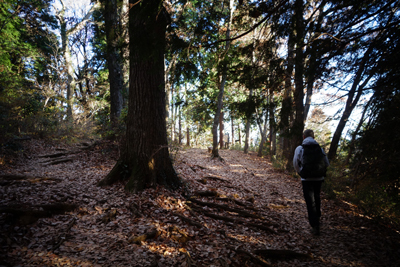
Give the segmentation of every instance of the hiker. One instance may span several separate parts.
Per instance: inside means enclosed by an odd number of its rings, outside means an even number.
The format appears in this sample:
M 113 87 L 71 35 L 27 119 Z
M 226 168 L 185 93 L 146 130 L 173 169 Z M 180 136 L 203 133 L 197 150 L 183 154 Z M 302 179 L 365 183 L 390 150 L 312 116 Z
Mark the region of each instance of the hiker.
M 314 139 L 314 134 L 313 130 L 308 129 L 303 132 L 303 140 L 302 144 L 296 148 L 293 160 L 293 164 L 296 171 L 300 174 L 302 183 L 304 197 L 307 206 L 308 218 L 311 228 L 311 233 L 318 236 L 320 233 L 321 201 L 320 196 L 321 186 L 326 174 L 326 169 L 329 165 L 329 162 L 325 152 Z

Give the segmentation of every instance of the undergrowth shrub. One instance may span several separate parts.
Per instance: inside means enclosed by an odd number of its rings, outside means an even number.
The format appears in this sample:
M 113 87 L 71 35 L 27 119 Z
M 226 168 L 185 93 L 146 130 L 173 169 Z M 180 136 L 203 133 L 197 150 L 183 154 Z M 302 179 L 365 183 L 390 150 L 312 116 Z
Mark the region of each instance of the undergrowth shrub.
M 323 184 L 323 190 L 328 198 L 335 198 L 347 201 L 353 203 L 363 210 L 365 214 L 382 222 L 398 226 L 400 226 L 400 183 L 398 178 L 395 182 L 391 181 L 385 181 L 379 180 L 372 176 L 356 176 L 354 169 L 347 166 L 340 159 L 331 163 L 325 181 Z

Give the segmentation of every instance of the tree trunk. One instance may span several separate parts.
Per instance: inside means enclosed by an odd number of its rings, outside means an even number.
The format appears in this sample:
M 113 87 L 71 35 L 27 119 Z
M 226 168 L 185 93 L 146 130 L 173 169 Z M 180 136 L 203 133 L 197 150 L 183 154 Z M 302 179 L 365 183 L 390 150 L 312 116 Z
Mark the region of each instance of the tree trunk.
M 122 48 L 122 59 L 123 87 L 122 92 L 123 100 L 123 107 L 126 107 L 128 105 L 127 100 L 129 92 L 129 36 L 128 28 L 129 22 L 129 0 L 122 0 L 122 4 L 120 8 L 120 16 L 119 31 L 122 35 L 123 42 L 124 44 Z
M 223 97 L 225 84 L 227 76 L 227 64 L 226 62 L 222 63 L 224 64 L 222 68 L 222 76 L 220 85 L 219 90 L 216 113 L 214 118 L 212 131 L 213 137 L 213 142 L 212 157 L 215 158 L 220 158 L 218 148 L 218 125 L 221 112 L 223 103 Z M 233 4 L 233 0 L 230 0 L 229 9 L 229 21 L 227 27 L 226 36 L 227 42 L 226 40 L 225 47 L 224 56 L 226 55 L 229 49 L 230 45 L 230 29 L 232 21 Z
M 270 145 L 270 154 L 271 156 L 276 155 L 276 132 L 275 113 L 275 105 L 273 97 L 273 91 L 271 87 L 269 95 L 269 104 L 268 108 L 269 118 L 269 123 L 270 131 L 269 129 Z
M 68 44 L 68 40 L 67 29 L 66 30 L 67 23 L 64 17 L 64 6 L 63 9 L 59 14 L 58 18 L 60 22 L 61 26 L 61 39 L 63 55 L 65 63 L 67 78 L 66 92 L 67 94 L 67 116 L 68 120 L 73 121 L 73 109 L 72 111 L 74 87 L 75 87 L 74 71 L 72 65 L 72 63 L 70 51 Z
M 266 142 L 267 138 L 267 132 L 268 112 L 266 112 L 265 116 L 263 132 L 262 130 L 261 135 L 261 141 L 259 147 L 258 153 L 258 157 L 262 157 L 262 153 L 264 144 Z
M 304 54 L 303 50 L 304 44 L 304 22 L 303 13 L 304 11 L 303 0 L 296 0 L 295 5 L 295 20 L 296 42 L 296 46 L 295 53 L 296 51 L 295 64 L 295 90 L 294 94 L 295 108 L 295 119 L 291 130 L 292 140 L 293 147 L 291 147 L 290 152 L 288 159 L 287 169 L 292 169 L 292 159 L 294 155 L 294 149 L 297 145 L 301 145 L 302 141 L 302 135 L 304 128 L 304 84 L 303 80 L 304 74 Z
M 131 192 L 137 192 L 146 188 L 162 185 L 172 189 L 178 188 L 181 183 L 173 167 L 169 154 L 167 139 L 165 115 L 166 111 L 165 104 L 164 55 L 167 20 L 163 8 L 160 11 L 161 1 L 146 1 L 138 5 L 132 6 L 130 10 L 129 32 L 130 36 L 130 80 L 126 140 L 118 162 L 108 176 L 101 181 L 99 185 L 109 184 L 117 180 L 124 172 L 128 174 L 129 181 L 126 185 L 125 189 Z
M 190 145 L 190 130 L 188 125 L 187 127 L 187 137 L 186 135 L 187 139 L 187 144 L 186 142 L 187 147 L 190 147 L 191 143 Z
M 219 91 L 217 103 L 217 108 L 214 119 L 213 124 L 212 132 L 213 138 L 213 142 L 212 157 L 215 158 L 219 158 L 218 143 L 219 145 L 218 138 L 218 127 L 221 114 L 221 111 L 223 103 L 224 86 L 226 78 L 226 74 L 223 76 Z
M 122 34 L 118 32 L 118 26 L 120 18 L 118 10 L 118 6 L 122 4 L 122 1 L 118 0 L 108 0 L 103 2 L 103 13 L 105 21 L 105 29 L 107 45 L 106 46 L 106 59 L 109 72 L 110 96 L 110 117 L 112 126 L 117 127 L 123 104 L 123 100 L 122 93 L 124 81 L 121 51 L 118 46 Z
M 362 60 L 359 65 L 358 70 L 355 76 L 352 87 L 349 92 L 344 111 L 342 116 L 338 124 L 332 139 L 328 155 L 329 160 L 333 160 L 336 156 L 337 150 L 341 135 L 350 116 L 353 110 L 357 104 L 363 92 L 364 88 L 368 82 L 372 77 L 372 75 L 366 78 L 362 85 L 359 84 L 364 74 L 365 66 L 369 59 L 371 53 L 373 49 L 373 45 L 371 44 L 367 51 L 366 51 Z
M 290 158 L 290 145 L 289 141 L 290 135 L 290 115 L 292 112 L 292 93 L 293 89 L 292 80 L 294 65 L 294 43 L 293 39 L 295 39 L 292 32 L 289 37 L 288 43 L 288 47 L 287 64 L 285 72 L 285 86 L 284 93 L 280 115 L 280 126 L 279 124 L 280 132 L 280 143 L 282 154 L 284 158 Z
M 241 140 L 242 142 L 241 138 L 241 134 L 240 125 L 238 125 L 238 129 L 239 141 L 239 146 L 241 146 Z
M 219 120 L 219 139 L 220 149 L 223 149 L 224 145 L 224 122 L 223 124 L 224 118 L 224 114 L 225 113 L 221 112 Z
M 59 21 L 61 26 L 61 38 L 63 55 L 65 62 L 67 73 L 67 118 L 72 121 L 73 119 L 73 96 L 75 89 L 76 81 L 75 83 L 74 72 L 68 40 L 69 36 L 80 30 L 88 21 L 91 16 L 92 16 L 93 12 L 99 8 L 99 6 L 97 2 L 93 5 L 89 11 L 82 20 L 74 25 L 67 31 L 67 22 L 65 18 L 65 10 L 66 8 L 63 1 L 61 1 L 62 6 L 61 10 L 57 10 L 56 17 Z
M 356 137 L 362 126 L 362 125 L 365 121 L 365 116 L 369 106 L 371 103 L 373 98 L 372 96 L 364 107 L 363 111 L 358 124 L 355 130 L 352 135 L 352 138 L 349 144 L 349 148 L 347 156 L 345 162 L 346 166 L 348 164 L 355 148 L 355 145 Z
M 317 64 L 318 57 L 317 54 L 317 48 L 312 41 L 308 49 L 309 51 L 307 56 L 309 60 L 306 73 L 307 88 L 304 109 L 304 123 L 306 122 L 310 108 L 311 104 L 311 100 L 313 93 L 314 84 L 317 76 L 317 69 L 320 68 Z M 324 12 L 320 12 L 316 22 L 311 24 L 316 28 L 314 29 L 309 29 L 309 32 L 313 31 L 314 36 L 317 37 L 320 35 L 321 29 L 321 25 L 323 25 L 323 21 L 325 18 Z M 326 4 L 327 3 L 321 3 L 320 10 L 323 10 Z
M 235 141 L 234 128 L 234 122 L 233 115 L 231 112 L 231 134 L 232 132 L 231 141 L 231 145 L 235 145 Z
M 251 115 L 248 111 L 248 114 L 246 114 L 246 121 L 245 132 L 246 136 L 245 140 L 244 153 L 247 154 L 248 152 L 249 147 L 250 129 L 250 123 Z M 251 87 L 249 94 L 249 105 L 251 100 L 252 101 L 253 90 Z
M 182 143 L 182 113 L 181 109 L 182 109 L 180 105 L 178 108 L 178 135 L 179 135 L 178 140 L 178 144 L 181 145 Z

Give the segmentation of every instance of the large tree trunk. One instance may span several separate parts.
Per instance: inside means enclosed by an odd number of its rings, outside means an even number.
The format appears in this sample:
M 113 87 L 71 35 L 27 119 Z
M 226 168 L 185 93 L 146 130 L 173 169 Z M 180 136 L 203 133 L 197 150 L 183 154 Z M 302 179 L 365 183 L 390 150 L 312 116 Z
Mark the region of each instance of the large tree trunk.
M 67 73 L 67 83 L 66 87 L 67 103 L 67 116 L 68 120 L 73 121 L 73 97 L 75 84 L 74 73 L 68 41 L 67 28 L 67 23 L 64 17 L 65 11 L 63 6 L 63 10 L 59 12 L 57 16 L 61 25 L 61 39 L 63 55 L 64 60 Z
M 279 124 L 280 132 L 279 136 L 280 138 L 280 148 L 282 152 L 283 157 L 288 159 L 290 156 L 290 118 L 292 111 L 292 97 L 293 89 L 292 80 L 294 65 L 294 51 L 293 53 L 294 47 L 293 34 L 290 34 L 288 42 L 288 47 L 287 64 L 285 72 L 285 86 L 280 115 L 280 126 Z
M 294 94 L 295 110 L 295 119 L 291 130 L 292 136 L 292 146 L 290 150 L 290 154 L 288 160 L 287 169 L 292 168 L 292 159 L 294 155 L 294 149 L 297 145 L 301 145 L 302 141 L 302 135 L 304 128 L 304 106 L 303 102 L 304 98 L 304 84 L 303 80 L 304 74 L 304 55 L 303 51 L 304 43 L 304 22 L 303 13 L 304 11 L 303 0 L 296 0 L 295 5 L 295 20 L 296 42 L 296 47 L 295 51 L 296 55 L 295 60 L 295 90 Z
M 212 157 L 215 158 L 220 158 L 219 153 L 218 146 L 219 142 L 218 137 L 218 127 L 221 114 L 222 107 L 223 105 L 223 101 L 224 87 L 226 79 L 226 72 L 222 77 L 221 85 L 220 85 L 217 103 L 217 108 L 213 122 L 212 132 L 213 138 L 213 142 Z
M 119 161 L 109 175 L 98 184 L 102 185 L 112 183 L 120 177 L 121 171 L 125 171 L 128 175 L 129 180 L 125 189 L 131 192 L 137 192 L 145 188 L 160 185 L 173 189 L 178 188 L 181 183 L 173 167 L 169 154 L 167 139 L 165 113 L 166 115 L 165 102 L 164 59 L 165 39 L 165 33 L 167 22 L 164 9 L 160 10 L 161 1 L 146 1 L 131 7 L 129 27 L 130 37 L 130 77 L 129 100 L 127 123 L 126 142 Z
M 118 32 L 119 28 L 118 26 L 120 18 L 119 13 L 119 7 L 123 2 L 120 0 L 107 0 L 103 2 L 103 11 L 105 22 L 105 28 L 107 44 L 106 57 L 109 72 L 110 94 L 110 117 L 112 126 L 116 128 L 122 110 L 123 102 L 122 92 L 124 83 L 122 53 L 119 48 L 119 44 L 122 37 L 122 33 Z

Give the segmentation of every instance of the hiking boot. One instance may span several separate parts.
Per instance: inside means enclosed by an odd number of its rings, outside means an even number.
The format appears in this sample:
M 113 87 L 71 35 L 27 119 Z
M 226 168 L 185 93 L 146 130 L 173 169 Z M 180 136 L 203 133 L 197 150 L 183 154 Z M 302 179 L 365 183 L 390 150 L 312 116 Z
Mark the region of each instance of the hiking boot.
M 312 227 L 311 232 L 313 235 L 319 236 L 320 235 L 320 231 L 319 227 Z

